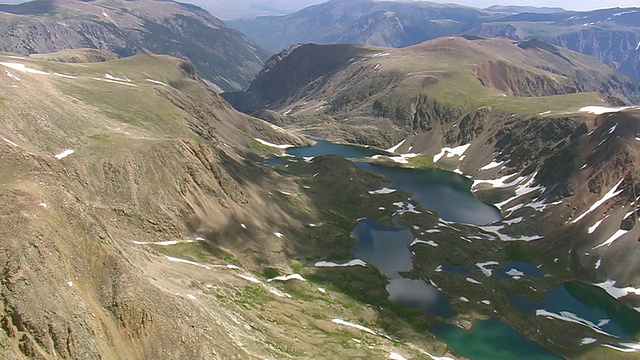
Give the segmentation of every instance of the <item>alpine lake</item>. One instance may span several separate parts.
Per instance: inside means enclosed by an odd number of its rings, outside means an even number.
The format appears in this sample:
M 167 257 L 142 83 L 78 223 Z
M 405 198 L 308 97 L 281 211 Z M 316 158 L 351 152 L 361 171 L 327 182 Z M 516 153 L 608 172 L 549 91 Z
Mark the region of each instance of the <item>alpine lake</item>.
M 475 320 L 471 329 L 464 329 L 449 322 L 455 315 L 449 300 L 434 284 L 418 279 L 407 278 L 402 275 L 414 268 L 414 253 L 410 247 L 417 237 L 414 229 L 402 225 L 396 218 L 401 211 L 397 211 L 392 217 L 393 226 L 387 227 L 365 218 L 359 219 L 351 235 L 357 242 L 348 250 L 352 255 L 377 268 L 379 272 L 388 278 L 387 290 L 390 301 L 409 308 L 424 310 L 428 314 L 440 319 L 427 329 L 447 344 L 453 352 L 473 360 L 490 359 L 561 359 L 558 355 L 528 339 L 495 316 L 485 320 Z M 450 224 L 488 225 L 502 220 L 498 209 L 477 199 L 471 192 L 472 181 L 463 175 L 438 169 L 415 169 L 364 161 L 374 156 L 396 156 L 385 151 L 364 147 L 332 143 L 320 140 L 313 146 L 287 148 L 286 153 L 290 156 L 307 159 L 327 155 L 335 155 L 354 160 L 363 169 L 380 174 L 391 180 L 388 191 L 401 190 L 413 194 L 406 204 L 396 204 L 405 211 L 413 211 L 409 200 L 417 202 L 425 209 L 437 212 L 443 222 Z M 613 344 L 617 340 L 633 341 L 640 332 L 640 314 L 624 306 L 600 288 L 575 282 L 570 282 L 557 286 L 535 301 L 522 297 L 513 296 L 509 299 L 515 307 L 530 319 L 535 319 L 541 309 L 549 313 L 558 314 L 565 319 L 555 321 L 580 323 L 586 332 L 593 332 L 594 337 L 610 337 Z M 494 269 L 497 277 L 514 281 L 513 271 L 521 277 L 543 278 L 544 272 L 537 266 L 525 262 L 509 261 Z M 456 276 L 466 276 L 473 270 L 480 270 L 475 266 L 447 265 L 440 270 Z M 267 162 L 273 166 L 286 163 L 287 158 L 272 158 Z M 590 344 L 577 342 L 576 347 Z

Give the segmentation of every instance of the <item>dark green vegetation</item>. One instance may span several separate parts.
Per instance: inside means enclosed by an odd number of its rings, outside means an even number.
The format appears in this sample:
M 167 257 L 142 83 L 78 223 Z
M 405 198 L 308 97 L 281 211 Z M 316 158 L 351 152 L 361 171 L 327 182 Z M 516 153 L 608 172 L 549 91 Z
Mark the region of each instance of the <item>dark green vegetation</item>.
M 242 89 L 260 69 L 267 56 L 266 52 L 238 32 L 229 28 L 221 21 L 202 9 L 192 5 L 184 5 L 169 1 L 134 1 L 106 0 L 86 2 L 71 0 L 37 0 L 32 2 L 16 5 L 0 5 L 0 31 L 4 34 L 0 42 L 0 50 L 22 54 L 47 53 L 68 49 L 89 48 L 111 51 L 119 56 L 129 56 L 143 52 L 171 55 L 190 61 L 202 77 L 218 88 L 226 91 Z M 74 61 L 78 58 L 69 58 L 65 61 Z

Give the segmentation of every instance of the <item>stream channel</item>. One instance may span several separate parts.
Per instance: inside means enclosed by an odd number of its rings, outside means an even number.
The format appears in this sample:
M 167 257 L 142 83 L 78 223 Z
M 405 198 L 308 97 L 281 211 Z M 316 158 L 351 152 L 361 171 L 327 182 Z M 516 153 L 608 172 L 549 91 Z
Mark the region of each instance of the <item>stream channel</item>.
M 361 219 L 351 234 L 358 242 L 349 250 L 353 255 L 374 266 L 390 280 L 386 288 L 390 300 L 407 307 L 423 309 L 429 314 L 447 319 L 454 316 L 447 298 L 433 286 L 421 280 L 403 278 L 400 273 L 413 269 L 413 256 L 409 246 L 415 238 L 411 229 L 398 225 L 388 228 L 368 219 Z M 413 193 L 411 198 L 427 209 L 437 212 L 443 220 L 474 225 L 484 225 L 501 220 L 501 215 L 498 209 L 475 198 L 470 190 L 472 181 L 461 175 L 437 169 L 411 169 L 359 162 L 361 168 L 386 176 L 393 182 L 387 187 Z M 515 298 L 510 299 L 521 311 L 530 316 L 535 316 L 536 310 L 543 309 L 556 313 L 569 313 L 576 318 L 583 319 L 600 327 L 596 329 L 624 340 L 632 340 L 640 331 L 640 314 L 624 307 L 600 288 L 575 283 L 561 285 L 545 294 L 543 302 L 535 303 L 525 299 Z M 438 322 L 427 329 L 446 343 L 456 353 L 473 360 L 530 359 L 560 359 L 557 355 L 531 341 L 497 318 L 476 322 L 471 330 L 465 330 L 444 322 Z M 385 151 L 362 147 L 319 141 L 315 146 L 290 148 L 286 150 L 287 154 L 299 157 L 313 157 L 327 155 L 337 155 L 352 159 L 360 159 L 377 155 L 395 156 Z M 508 277 L 504 269 L 518 269 L 524 276 L 543 277 L 542 271 L 532 264 L 510 262 L 503 265 L 503 270 L 496 269 L 497 276 Z M 461 266 L 456 266 L 442 270 L 463 274 L 471 270 Z M 280 158 L 271 164 L 284 161 Z

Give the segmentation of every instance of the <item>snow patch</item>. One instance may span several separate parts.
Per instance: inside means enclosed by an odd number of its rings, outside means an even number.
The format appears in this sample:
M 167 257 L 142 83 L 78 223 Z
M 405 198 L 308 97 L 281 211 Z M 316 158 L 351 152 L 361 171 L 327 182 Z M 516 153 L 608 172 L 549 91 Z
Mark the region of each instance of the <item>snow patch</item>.
M 625 230 L 619 229 L 604 242 L 601 244 L 597 246 L 592 248 L 594 250 L 601 247 L 605 246 L 609 246 L 618 239 L 629 231 Z
M 401 142 L 394 146 L 386 150 L 386 151 L 391 153 L 395 153 L 397 149 L 405 143 L 406 139 L 404 140 L 401 141 Z
M 127 82 L 123 82 L 106 78 L 100 78 L 94 77 L 93 80 L 100 81 L 117 84 L 129 86 L 136 87 L 138 85 Z
M 490 305 L 492 303 L 488 300 L 483 300 L 480 302 L 486 305 Z
M 465 297 L 460 297 L 459 300 L 463 302 L 468 303 L 469 301 L 469 299 Z
M 178 258 L 173 257 L 165 255 L 165 258 L 170 261 L 174 262 L 183 263 L 196 266 L 203 267 L 207 269 L 210 269 L 210 267 L 205 265 L 203 265 L 194 261 Z
M 289 144 L 284 144 L 280 145 L 274 144 L 259 138 L 254 138 L 255 140 L 264 145 L 273 147 L 281 149 L 286 149 L 292 147 L 294 146 Z
M 517 280 L 524 276 L 525 275 L 524 272 L 518 270 L 514 268 L 511 268 L 506 274 Z
M 439 245 L 439 244 L 431 240 L 427 241 L 419 240 L 420 239 L 416 239 L 409 245 L 410 247 L 420 243 L 423 243 L 434 247 L 438 247 Z
M 400 208 L 400 210 L 396 211 L 395 214 L 399 215 L 403 215 L 403 214 L 408 212 L 417 214 L 421 214 L 421 212 L 417 211 L 415 205 L 407 202 L 396 202 L 392 204 Z
M 396 353 L 392 352 L 391 352 L 389 356 L 389 359 L 394 360 L 407 360 L 406 358 Z
M 395 192 L 398 190 L 385 187 L 385 188 L 380 189 L 378 190 L 368 191 L 369 194 L 382 194 L 382 195 L 386 194 L 390 194 Z
M 492 162 L 480 168 L 479 170 L 482 171 L 493 169 L 498 167 L 504 164 L 504 161 L 498 162 L 495 161 L 497 160 L 493 160 Z
M 586 106 L 579 109 L 580 112 L 585 112 L 593 114 L 600 115 L 607 113 L 610 113 L 617 112 L 631 108 L 634 106 L 615 107 L 593 106 Z
M 362 260 L 358 259 L 354 259 L 346 263 L 338 264 L 333 262 L 321 261 L 315 263 L 314 266 L 317 267 L 339 267 L 360 266 L 364 266 L 368 265 Z
M 631 287 L 621 288 L 615 287 L 616 281 L 608 279 L 604 282 L 595 284 L 594 285 L 599 287 L 603 289 L 612 296 L 617 299 L 624 297 L 630 294 L 634 294 L 640 296 L 640 289 Z
M 252 276 L 243 274 L 236 274 L 240 277 L 244 279 L 253 283 L 261 283 L 261 281 Z
M 18 147 L 18 145 L 14 142 L 10 140 L 3 137 L 3 140 L 7 143 L 13 147 Z
M 156 84 L 164 86 L 169 86 L 169 85 L 161 81 L 156 80 L 148 78 L 147 77 L 146 81 Z
M 346 320 L 338 319 L 337 318 L 332 320 L 332 322 L 341 325 L 352 327 L 369 333 L 375 335 L 377 335 L 377 333 L 370 329 L 364 326 L 345 321 Z
M 595 223 L 595 224 L 588 228 L 588 234 L 591 234 L 595 232 L 595 231 L 608 216 L 608 214 L 605 218 L 601 219 Z
M 274 235 L 278 237 L 278 238 L 282 238 L 284 235 L 282 233 L 278 232 L 274 232 Z
M 464 153 L 470 146 L 472 144 L 467 144 L 463 145 L 453 148 L 445 147 L 441 149 L 440 153 L 436 154 L 433 158 L 433 162 L 435 163 L 439 161 L 442 157 L 446 155 L 447 158 L 452 158 L 450 157 L 456 156 L 461 157 Z
M 59 160 L 60 160 L 74 153 L 75 151 L 72 149 L 67 149 L 62 152 L 55 155 L 55 157 Z
M 70 279 L 66 284 L 68 287 L 72 287 L 73 285 L 73 283 Z
M 586 327 L 590 328 L 596 332 L 600 334 L 608 336 L 612 336 L 611 334 L 607 333 L 600 329 L 597 325 L 590 321 L 582 318 L 570 312 L 562 311 L 558 314 L 542 309 L 538 309 L 536 312 L 536 316 L 542 316 L 547 318 L 560 320 L 573 323 L 579 324 Z
M 596 262 L 595 267 L 595 269 L 599 269 L 600 268 L 602 263 L 602 259 L 600 259 Z
M 583 338 L 581 341 L 581 345 L 586 345 L 594 343 L 598 340 L 597 339 L 591 338 Z
M 196 297 L 194 295 L 190 294 L 186 294 L 187 297 L 192 300 L 196 300 Z
M 594 203 L 591 207 L 571 222 L 571 224 L 577 223 L 579 221 L 584 217 L 604 203 L 608 200 L 620 194 L 624 190 L 622 189 L 618 190 L 618 188 L 623 181 L 625 179 L 623 178 L 609 191 L 599 200 Z
M 273 294 L 279 297 L 284 297 L 289 298 L 293 297 L 290 294 L 283 292 L 277 289 L 272 287 L 268 287 L 268 290 Z
M 479 268 L 484 275 L 488 277 L 492 275 L 492 269 L 486 268 L 489 266 L 500 266 L 499 262 L 495 261 L 487 261 L 489 262 L 477 263 L 474 265 Z
M 525 177 L 518 177 L 514 180 L 507 182 L 510 179 L 517 175 L 516 173 L 512 174 L 508 174 L 498 179 L 478 180 L 473 181 L 472 189 L 476 188 L 479 184 L 489 184 L 493 188 L 506 188 L 514 186 L 519 184 L 527 178 Z
M 299 280 L 304 282 L 307 279 L 304 279 L 301 275 L 297 274 L 290 274 L 292 275 L 278 276 L 267 280 L 268 282 L 275 281 L 287 281 L 293 279 Z
M 482 283 L 480 282 L 479 281 L 469 277 L 467 277 L 466 280 L 467 281 L 473 284 L 477 284 L 479 285 Z
M 76 77 L 71 75 L 59 73 L 53 72 L 55 73 L 51 73 L 56 76 L 65 78 L 70 79 L 76 79 Z
M 115 81 L 124 82 L 131 82 L 131 79 L 125 78 L 121 78 L 115 77 L 109 74 L 110 73 L 105 73 L 104 76 L 107 79 Z
M 10 72 L 7 70 L 5 70 L 6 74 L 8 77 L 13 79 L 17 81 L 21 81 L 22 80 L 18 77 L 14 75 Z
M 49 75 L 49 73 L 39 70 L 26 67 L 24 64 L 20 63 L 4 62 L 0 62 L 0 65 L 2 65 L 18 71 L 28 73 L 42 75 Z

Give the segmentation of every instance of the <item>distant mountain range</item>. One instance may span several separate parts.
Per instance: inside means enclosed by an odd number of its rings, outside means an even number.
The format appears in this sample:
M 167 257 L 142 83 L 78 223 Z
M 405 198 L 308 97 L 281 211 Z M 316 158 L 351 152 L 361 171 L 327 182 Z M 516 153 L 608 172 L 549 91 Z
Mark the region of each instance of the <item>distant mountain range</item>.
M 0 51 L 28 54 L 52 52 L 65 49 L 88 48 L 108 50 L 122 56 L 127 56 L 142 52 L 147 52 L 170 55 L 189 60 L 204 79 L 221 90 L 241 89 L 254 76 L 268 56 L 266 52 L 239 32 L 228 27 L 221 21 L 197 6 L 167 1 L 138 0 L 134 1 L 116 0 L 79 1 L 75 0 L 38 0 L 17 5 L 0 5 Z
M 352 43 L 392 47 L 403 47 L 441 36 L 465 34 L 487 37 L 505 37 L 515 40 L 539 39 L 593 56 L 615 67 L 623 74 L 640 79 L 640 8 L 617 8 L 582 12 L 568 11 L 558 8 L 536 8 L 512 6 L 494 6 L 483 10 L 459 5 L 422 2 L 377 1 L 371 0 L 333 0 L 322 4 L 312 6 L 292 14 L 283 16 L 260 17 L 255 19 L 230 21 L 229 24 L 244 33 L 266 49 L 276 52 L 298 43 Z

